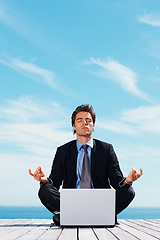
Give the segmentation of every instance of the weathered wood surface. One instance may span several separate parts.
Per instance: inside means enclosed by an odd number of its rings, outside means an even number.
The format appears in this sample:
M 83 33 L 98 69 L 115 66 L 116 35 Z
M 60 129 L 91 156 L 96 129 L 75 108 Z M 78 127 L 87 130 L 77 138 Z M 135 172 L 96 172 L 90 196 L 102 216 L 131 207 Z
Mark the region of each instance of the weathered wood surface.
M 63 228 L 55 226 L 52 222 L 52 220 L 46 219 L 0 219 L 0 239 L 7 240 L 16 240 L 14 239 L 23 240 L 30 240 L 28 239 L 34 240 L 38 239 L 39 240 L 95 240 L 118 240 L 116 239 L 123 240 L 133 240 L 137 239 L 144 240 L 153 240 L 160 239 L 160 219 L 138 219 L 130 220 L 132 219 L 125 220 L 119 219 L 118 222 L 120 223 L 113 228 Z

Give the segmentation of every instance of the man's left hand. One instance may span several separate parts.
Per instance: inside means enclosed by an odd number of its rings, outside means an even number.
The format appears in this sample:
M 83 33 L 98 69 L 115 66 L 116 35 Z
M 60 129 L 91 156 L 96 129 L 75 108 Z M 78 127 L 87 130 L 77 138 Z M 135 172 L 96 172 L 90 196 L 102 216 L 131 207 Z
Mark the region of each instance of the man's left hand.
M 134 168 L 132 168 L 132 170 L 129 174 L 127 178 L 125 179 L 124 184 L 129 184 L 134 181 L 136 181 L 140 176 L 141 178 L 141 176 L 143 173 L 142 169 L 140 169 L 140 173 L 137 173 L 136 169 Z

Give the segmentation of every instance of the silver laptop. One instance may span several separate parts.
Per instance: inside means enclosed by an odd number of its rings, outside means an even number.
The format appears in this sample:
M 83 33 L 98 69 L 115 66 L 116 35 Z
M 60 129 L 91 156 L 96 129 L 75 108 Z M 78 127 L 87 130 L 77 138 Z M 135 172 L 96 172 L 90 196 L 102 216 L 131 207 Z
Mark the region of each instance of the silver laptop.
M 63 226 L 114 226 L 115 224 L 115 190 L 113 189 L 61 189 L 60 192 L 60 225 Z

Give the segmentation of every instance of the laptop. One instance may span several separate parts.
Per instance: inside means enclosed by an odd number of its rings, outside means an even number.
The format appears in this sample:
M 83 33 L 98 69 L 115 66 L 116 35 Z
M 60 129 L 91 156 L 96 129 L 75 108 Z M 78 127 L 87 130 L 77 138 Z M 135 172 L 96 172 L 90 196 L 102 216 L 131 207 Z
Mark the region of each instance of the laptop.
M 61 189 L 60 192 L 60 225 L 65 227 L 66 226 L 114 226 L 115 224 L 115 190 L 113 189 Z

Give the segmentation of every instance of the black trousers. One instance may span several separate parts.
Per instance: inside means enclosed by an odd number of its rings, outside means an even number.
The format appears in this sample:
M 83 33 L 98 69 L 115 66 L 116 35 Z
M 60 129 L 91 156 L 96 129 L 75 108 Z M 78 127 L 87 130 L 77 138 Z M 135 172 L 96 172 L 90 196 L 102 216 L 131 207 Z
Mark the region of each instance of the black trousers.
M 38 194 L 40 199 L 42 203 L 49 211 L 53 213 L 56 211 L 60 211 L 60 194 L 58 190 L 49 183 L 44 183 L 46 184 L 42 184 L 39 190 Z M 126 208 L 131 202 L 135 196 L 135 193 L 132 186 L 127 184 L 120 188 L 121 189 L 116 190 L 116 215 L 118 214 Z

